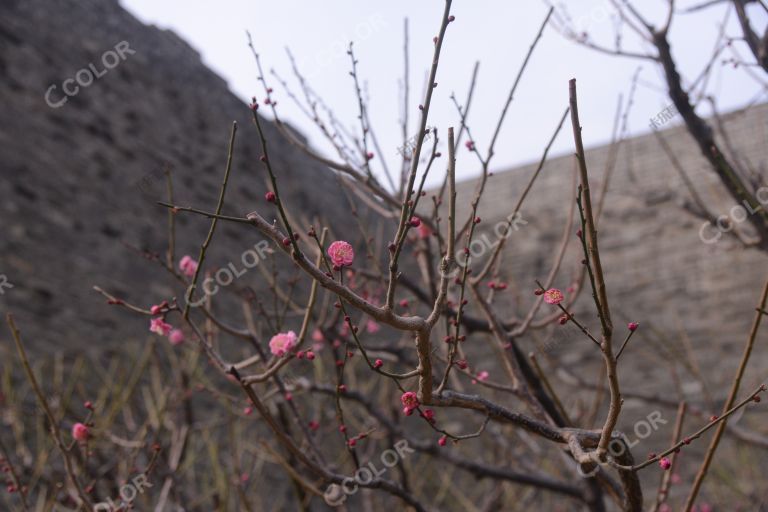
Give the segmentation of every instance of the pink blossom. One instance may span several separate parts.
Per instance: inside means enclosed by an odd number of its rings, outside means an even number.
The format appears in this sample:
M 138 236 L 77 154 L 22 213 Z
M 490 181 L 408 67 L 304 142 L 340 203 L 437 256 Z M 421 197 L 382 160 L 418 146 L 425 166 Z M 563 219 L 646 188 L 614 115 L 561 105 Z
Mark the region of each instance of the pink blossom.
M 627 325 L 628 329 L 633 332 L 638 328 L 639 324 L 635 322 L 629 322 Z
M 181 344 L 185 339 L 183 331 L 180 329 L 174 329 L 169 333 L 168 338 L 171 344 L 175 346 Z
M 672 466 L 671 462 L 668 458 L 664 457 L 659 460 L 659 465 L 663 470 L 667 470 Z
M 445 446 L 447 441 L 447 438 L 444 434 L 438 441 L 439 446 Z
M 170 332 L 172 330 L 172 326 L 164 321 L 162 317 L 158 317 L 152 319 L 150 323 L 150 331 L 163 336 L 167 336 Z
M 404 407 L 403 411 L 405 415 L 410 415 L 414 409 L 418 407 L 420 403 L 417 396 L 415 392 L 405 392 L 401 397 L 401 402 Z
M 272 337 L 269 343 L 271 353 L 279 357 L 282 357 L 295 347 L 297 342 L 297 338 L 294 331 L 290 331 L 286 333 L 279 333 Z
M 413 216 L 412 218 L 411 216 L 409 223 L 411 227 L 418 228 L 421 224 L 421 220 L 419 217 Z
M 334 241 L 329 247 L 327 251 L 328 255 L 331 259 L 333 265 L 339 267 L 348 266 L 352 264 L 354 257 L 354 251 L 351 245 L 345 241 Z
M 316 356 L 315 355 L 312 351 L 307 351 L 306 354 L 306 358 L 309 360 L 314 360 Z
M 427 239 L 432 235 L 432 231 L 430 229 L 426 224 L 422 223 L 418 226 L 418 234 L 421 239 Z
M 366 324 L 366 331 L 369 333 L 375 333 L 379 331 L 380 327 L 378 323 L 373 320 L 369 319 Z
M 75 423 L 72 428 L 72 436 L 75 440 L 80 441 L 86 441 L 89 436 L 89 428 L 82 423 Z
M 324 340 L 324 336 L 321 330 L 317 328 L 313 330 L 312 336 L 312 340 L 316 342 L 321 342 Z
M 182 272 L 188 277 L 193 277 L 197 270 L 198 266 L 198 262 L 196 261 L 188 255 L 184 255 L 181 259 L 179 263 L 179 267 Z
M 380 359 L 376 359 L 373 366 L 378 369 L 379 368 L 383 366 L 383 361 Z
M 150 309 L 151 314 L 154 315 L 159 315 L 163 310 L 163 309 L 168 307 L 168 302 L 164 300 L 161 304 L 157 305 L 152 305 Z
M 489 373 L 486 371 L 482 371 L 477 374 L 477 380 L 482 381 L 486 381 L 488 378 L 489 377 Z
M 552 288 L 544 292 L 544 299 L 548 304 L 552 304 L 554 305 L 558 304 L 564 300 L 564 296 L 561 290 L 554 288 Z

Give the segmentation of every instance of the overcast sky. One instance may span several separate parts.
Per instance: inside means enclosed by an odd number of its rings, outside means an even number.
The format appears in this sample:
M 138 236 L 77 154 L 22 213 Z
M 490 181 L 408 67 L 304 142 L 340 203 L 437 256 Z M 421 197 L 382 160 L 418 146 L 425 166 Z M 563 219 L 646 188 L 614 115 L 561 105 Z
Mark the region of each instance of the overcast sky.
M 283 0 L 270 2 L 251 0 L 192 1 L 186 0 L 121 0 L 121 4 L 143 21 L 174 30 L 200 52 L 205 63 L 228 82 L 232 91 L 245 101 L 255 94 L 262 101 L 265 95 L 258 82 L 254 62 L 247 46 L 245 31 L 250 31 L 265 68 L 277 70 L 295 89 L 285 48 L 289 46 L 314 88 L 350 130 L 358 134 L 357 108 L 346 45 L 353 40 L 360 72 L 370 96 L 369 113 L 389 166 L 397 167 L 402 105 L 399 83 L 403 72 L 403 19 L 409 18 L 411 46 L 411 133 L 418 115 L 425 81 L 444 4 L 441 0 L 335 1 Z M 592 147 L 609 141 L 619 94 L 627 95 L 635 69 L 641 67 L 639 84 L 629 122 L 630 134 L 647 133 L 650 119 L 669 104 L 657 66 L 653 62 L 601 54 L 567 40 L 548 26 L 517 92 L 500 137 L 492 167 L 501 170 L 538 159 L 568 102 L 568 79 L 577 77 L 585 143 Z M 480 73 L 468 124 L 481 151 L 486 149 L 500 111 L 516 74 L 548 8 L 541 0 L 454 0 L 452 12 L 457 18 L 448 28 L 428 125 L 440 128 L 444 140 L 446 127 L 460 124 L 449 95 L 453 92 L 464 102 L 474 61 L 480 60 Z M 671 34 L 672 50 L 685 77 L 691 82 L 710 59 L 729 2 L 721 2 L 710 9 L 676 15 Z M 734 56 L 728 50 L 719 58 L 707 87 L 708 93 L 715 97 L 721 112 L 742 107 L 758 98 L 763 100 L 765 72 L 753 66 L 751 73 L 721 62 Z M 576 0 L 565 2 L 571 18 L 594 39 L 611 47 L 615 35 L 609 0 Z M 305 133 L 313 144 L 328 155 L 334 155 L 313 125 L 292 103 L 272 77 L 281 115 Z M 666 14 L 667 0 L 644 0 L 636 2 L 652 22 L 660 25 Z M 477 161 L 461 150 L 457 172 L 462 179 L 478 173 Z M 555 155 L 572 151 L 572 134 L 564 129 L 554 147 Z M 761 9 L 750 11 L 761 34 L 768 18 Z M 725 29 L 728 35 L 739 36 L 738 24 L 732 11 Z M 642 49 L 631 32 L 624 30 L 624 47 Z M 742 42 L 734 42 L 734 47 L 746 60 L 750 55 Z M 679 11 L 706 1 L 677 1 Z M 379 171 L 380 154 L 375 155 L 374 170 Z M 442 177 L 435 173 L 429 182 L 436 183 Z

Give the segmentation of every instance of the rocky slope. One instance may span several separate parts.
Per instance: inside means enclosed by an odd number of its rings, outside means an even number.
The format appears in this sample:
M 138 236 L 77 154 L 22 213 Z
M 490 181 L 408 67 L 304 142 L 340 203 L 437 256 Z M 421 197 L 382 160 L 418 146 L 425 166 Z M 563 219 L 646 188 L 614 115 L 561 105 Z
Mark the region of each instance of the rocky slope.
M 153 202 L 164 195 L 163 166 L 171 164 L 175 177 L 176 196 L 179 202 L 213 210 L 217 200 L 232 121 L 240 123 L 226 211 L 241 215 L 260 207 L 264 212 L 265 172 L 259 161 L 260 145 L 247 106 L 230 92 L 225 82 L 201 63 L 200 55 L 172 32 L 143 25 L 113 0 L 4 0 L 0 5 L 0 169 L 0 226 L 0 272 L 12 286 L 0 289 L 0 310 L 14 312 L 32 344 L 38 347 L 79 348 L 87 344 L 145 337 L 145 321 L 107 307 L 91 287 L 97 284 L 125 298 L 162 299 L 169 294 L 167 273 L 128 247 L 162 253 L 167 245 L 166 214 Z M 272 155 L 289 204 L 300 205 L 307 218 L 320 212 L 319 198 L 334 198 L 337 184 L 331 172 L 296 153 L 267 125 Z M 223 266 L 261 239 L 242 227 L 221 224 L 211 255 L 211 263 Z M 196 254 L 207 230 L 207 222 L 187 216 L 178 217 L 178 254 Z M 343 201 L 326 201 L 321 210 L 331 219 L 340 217 Z M 255 285 L 256 272 L 237 285 Z

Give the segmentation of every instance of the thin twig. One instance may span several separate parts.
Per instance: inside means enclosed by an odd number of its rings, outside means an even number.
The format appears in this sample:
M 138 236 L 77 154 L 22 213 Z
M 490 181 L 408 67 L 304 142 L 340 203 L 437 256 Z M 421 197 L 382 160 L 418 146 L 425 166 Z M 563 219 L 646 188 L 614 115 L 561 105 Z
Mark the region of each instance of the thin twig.
M 729 417 L 743 407 L 754 401 L 756 396 L 763 392 L 767 389 L 765 384 L 762 384 L 745 398 L 718 417 L 713 419 L 697 431 L 683 439 L 657 455 L 639 464 L 630 467 L 624 466 L 609 462 L 612 466 L 625 470 L 638 471 L 658 461 L 667 455 L 672 453 L 696 439 L 715 426 L 718 426 L 718 431 L 720 431 L 721 427 Z
M 187 292 L 185 308 L 183 314 L 183 319 L 188 320 L 191 307 L 191 303 L 200 273 L 202 271 L 205 258 L 208 247 L 212 240 L 218 220 L 215 216 L 211 221 L 211 225 L 207 236 L 201 247 L 198 259 L 198 264 L 191 284 Z M 225 195 L 230 173 L 234 150 L 235 137 L 237 132 L 237 123 L 233 122 L 230 139 L 226 166 L 215 213 L 218 216 L 223 208 Z
M 89 511 L 93 511 L 93 507 L 88 496 L 84 491 L 75 474 L 70 454 L 64 444 L 59 426 L 55 416 L 52 411 L 44 394 L 38 383 L 30 364 L 22 342 L 20 333 L 15 324 L 12 314 L 8 313 L 6 319 L 16 346 L 19 357 L 28 379 L 42 408 L 47 416 L 51 433 L 56 445 L 60 452 L 64 460 L 65 468 L 68 478 L 75 489 L 82 505 Z
M 613 329 L 607 297 L 607 293 L 599 253 L 596 227 L 593 214 L 586 160 L 581 132 L 581 127 L 578 114 L 578 105 L 576 85 L 576 80 L 572 79 L 569 84 L 571 115 L 576 153 L 581 179 L 581 197 L 583 201 L 583 211 L 585 219 L 585 231 L 582 235 L 589 256 L 587 264 L 594 269 L 593 294 L 601 324 L 602 334 L 601 347 L 608 377 L 610 393 L 610 401 L 609 410 L 602 431 L 596 454 L 598 459 L 602 459 L 606 452 L 621 410 L 621 399 L 615 358 L 612 351 L 612 333 Z
M 672 480 L 672 475 L 675 469 L 677 458 L 679 452 L 673 452 L 670 469 L 662 473 L 661 482 L 657 496 L 656 503 L 650 512 L 657 512 L 660 507 L 667 499 L 670 485 Z M 679 443 L 687 407 L 686 402 L 682 401 L 679 405 L 672 437 L 672 444 Z
M 427 90 L 422 108 L 422 112 L 415 147 L 411 157 L 411 167 L 407 186 L 403 193 L 400 218 L 397 232 L 394 238 L 394 248 L 390 251 L 389 278 L 385 303 L 387 309 L 393 308 L 398 272 L 398 260 L 410 225 L 408 216 L 410 212 L 409 201 L 412 195 L 422 148 L 426 134 L 428 118 L 433 92 L 437 84 L 436 79 L 440 55 L 449 21 L 450 11 L 452 0 L 445 0 L 445 6 L 439 34 L 437 37 L 429 76 Z
M 763 315 L 759 311 L 755 316 L 751 330 L 746 344 L 739 367 L 733 380 L 728 398 L 723 406 L 723 410 L 727 411 L 734 402 L 738 393 L 742 379 L 749 361 L 760 326 Z M 705 458 L 697 474 L 685 504 L 684 511 L 687 512 L 692 508 L 715 453 L 725 429 L 725 420 L 719 426 L 710 442 Z M 768 281 L 766 281 L 762 293 L 758 307 L 760 309 L 764 309 L 768 300 Z M 763 384 L 762 388 L 764 391 L 765 387 Z
M 11 477 L 11 480 L 17 491 L 20 495 L 23 508 L 26 512 L 30 509 L 27 500 L 27 496 L 28 490 L 21 482 L 13 464 L 9 453 L 1 439 L 0 440 L 0 450 L 3 456 L 4 462 Z

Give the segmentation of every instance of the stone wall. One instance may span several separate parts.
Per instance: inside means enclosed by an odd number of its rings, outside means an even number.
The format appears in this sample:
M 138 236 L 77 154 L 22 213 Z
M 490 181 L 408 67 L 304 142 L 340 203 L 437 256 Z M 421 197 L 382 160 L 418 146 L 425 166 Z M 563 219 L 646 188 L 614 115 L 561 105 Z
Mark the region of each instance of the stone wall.
M 740 357 L 763 285 L 768 277 L 768 254 L 755 249 L 745 249 L 727 235 L 713 243 L 705 243 L 699 235 L 704 220 L 689 213 L 683 206 L 692 197 L 653 134 L 627 140 L 620 149 L 599 226 L 599 238 L 609 297 L 617 330 L 622 335 L 627 321 L 638 321 L 643 326 L 631 344 L 632 364 L 662 387 L 670 385 L 669 370 L 675 361 L 680 364 L 687 337 L 701 367 L 712 372 L 708 375 L 713 382 L 729 380 Z M 508 238 L 502 276 L 513 284 L 513 290 L 505 296 L 513 312 L 526 311 L 533 299 L 534 279 L 544 280 L 554 259 L 571 202 L 573 155 L 565 155 L 548 160 L 521 211 L 525 223 Z M 743 170 L 754 175 L 754 189 L 768 185 L 764 178 L 768 157 L 768 105 L 764 104 L 722 116 L 731 145 Z M 678 118 L 671 119 L 661 134 L 713 214 L 728 214 L 737 203 L 729 197 Z M 479 212 L 483 232 L 494 242 L 493 226 L 510 214 L 520 194 L 536 168 L 537 162 L 491 176 Z M 536 336 L 539 343 L 552 343 L 552 339 L 564 339 L 566 343 L 556 343 L 561 363 L 573 364 L 585 358 L 596 363 L 599 355 L 568 325 L 563 332 L 549 331 Z M 601 187 L 610 149 L 606 146 L 587 150 L 593 197 Z M 571 284 L 581 257 L 575 235 L 554 285 L 564 290 Z M 752 364 L 755 380 L 765 379 L 768 363 L 768 332 L 763 328 Z M 465 219 L 477 182 L 473 180 L 458 184 L 459 219 Z M 589 293 L 582 293 L 576 309 L 587 323 L 599 331 Z M 573 138 L 568 122 L 559 137 Z M 707 227 L 703 237 L 709 241 L 717 232 Z M 591 130 L 589 119 L 582 119 L 583 130 Z M 768 188 L 760 194 L 768 207 Z M 736 225 L 748 233 L 748 222 Z M 653 371 L 661 367 L 666 376 Z
M 259 161 L 261 149 L 248 107 L 230 92 L 225 81 L 204 66 L 198 53 L 172 32 L 141 24 L 114 0 L 5 0 L 0 3 L 0 192 L 0 271 L 14 287 L 1 289 L 0 310 L 14 312 L 31 345 L 48 348 L 79 349 L 144 338 L 148 334 L 146 320 L 109 306 L 91 288 L 96 284 L 128 300 L 162 300 L 182 290 L 169 288 L 169 275 L 130 247 L 162 254 L 167 245 L 166 212 L 153 202 L 164 197 L 165 185 L 162 170 L 167 162 L 174 169 L 176 198 L 180 204 L 214 210 L 227 157 L 227 146 L 233 119 L 240 123 L 225 213 L 243 215 L 257 209 L 268 215 L 272 211 L 264 200 L 266 171 Z M 333 173 L 293 150 L 269 123 L 265 123 L 273 160 L 288 205 L 309 219 L 321 211 L 341 229 L 344 200 L 328 201 L 339 193 Z M 221 223 L 208 259 L 212 267 L 223 266 L 262 239 L 247 228 Z M 210 224 L 204 219 L 181 214 L 178 218 L 178 254 L 197 254 Z M 62 104 L 64 82 L 92 64 L 99 77 Z M 261 279 L 256 271 L 236 284 L 258 287 Z M 116 66 L 111 54 L 119 44 L 123 51 Z M 0 328 L 0 340 L 9 341 L 6 328 Z M 45 95 L 51 85 L 56 85 L 46 101 Z M 79 78 L 88 84 L 87 71 Z M 254 91 L 261 90 L 254 77 Z M 76 84 L 65 85 L 70 92 Z

